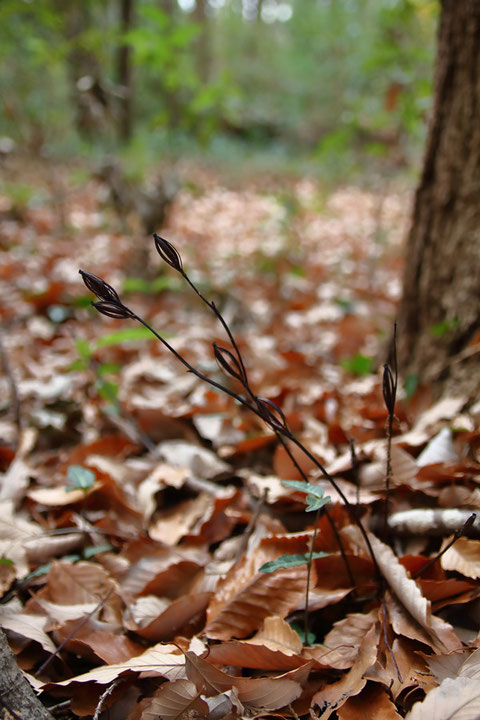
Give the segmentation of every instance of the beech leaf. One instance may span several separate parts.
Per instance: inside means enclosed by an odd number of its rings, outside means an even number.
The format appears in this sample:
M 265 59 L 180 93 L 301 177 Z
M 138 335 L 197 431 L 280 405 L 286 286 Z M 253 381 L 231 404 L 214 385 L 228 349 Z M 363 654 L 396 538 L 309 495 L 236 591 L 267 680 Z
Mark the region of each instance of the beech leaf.
M 284 485 L 291 488 L 306 494 L 307 507 L 305 511 L 309 512 L 318 510 L 328 503 L 332 499 L 328 496 L 324 498 L 324 488 L 304 481 L 282 481 Z
M 308 553 L 304 555 L 299 554 L 283 555 L 273 561 L 270 561 L 266 563 L 259 568 L 259 572 L 270 573 L 278 569 L 283 568 L 285 569 L 309 563 L 310 554 Z M 314 552 L 312 555 L 312 560 L 326 557 L 329 553 L 321 552 Z

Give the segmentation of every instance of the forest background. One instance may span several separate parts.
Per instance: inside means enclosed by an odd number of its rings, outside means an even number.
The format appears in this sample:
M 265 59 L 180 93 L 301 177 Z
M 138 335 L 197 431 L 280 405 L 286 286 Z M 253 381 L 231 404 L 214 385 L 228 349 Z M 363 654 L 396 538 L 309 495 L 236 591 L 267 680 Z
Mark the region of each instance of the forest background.
M 470 380 L 478 351 L 477 314 L 454 286 L 467 313 L 422 294 L 422 341 L 433 357 L 432 382 L 420 382 L 417 369 L 396 368 L 394 324 L 401 296 L 407 234 L 432 115 L 448 130 L 438 89 L 434 106 L 434 62 L 441 3 L 417 0 L 5 0 L 0 5 L 0 299 L 2 380 L 0 463 L 0 621 L 16 659 L 0 636 L 0 704 L 22 717 L 80 717 L 100 719 L 291 717 L 384 718 L 455 717 L 458 702 L 477 718 L 479 530 L 470 513 L 479 507 L 479 407 L 474 398 L 449 389 L 440 403 L 436 379 L 461 364 Z M 457 27 L 454 3 L 445 2 L 444 36 L 452 52 L 452 67 L 471 68 L 459 55 L 473 3 L 464 2 Z M 397 339 L 408 359 L 413 347 L 401 327 Z M 466 131 L 456 135 L 467 159 L 473 156 Z M 474 98 L 475 72 L 457 96 Z M 20 666 L 42 701 L 23 688 Z M 417 323 L 415 285 L 408 312 Z M 156 327 L 163 339 L 156 343 L 145 324 Z M 461 184 L 452 172 L 451 197 Z M 446 362 L 436 348 L 448 344 Z M 423 172 L 422 181 L 445 176 Z M 456 209 L 474 224 L 476 215 Z M 443 511 L 455 510 L 453 526 Z

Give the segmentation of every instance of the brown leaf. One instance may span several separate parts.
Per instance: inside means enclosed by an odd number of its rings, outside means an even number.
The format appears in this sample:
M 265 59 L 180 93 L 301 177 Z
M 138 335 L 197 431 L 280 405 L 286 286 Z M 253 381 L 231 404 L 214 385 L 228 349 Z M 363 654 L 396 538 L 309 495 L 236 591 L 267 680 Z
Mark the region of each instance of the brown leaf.
M 387 695 L 386 691 L 381 685 L 369 683 L 360 694 L 348 698 L 344 705 L 337 712 L 338 720 L 400 720 L 402 716 L 396 711 L 395 706 Z
M 313 657 L 331 668 L 344 669 L 352 667 L 358 655 L 359 648 L 364 637 L 375 625 L 378 620 L 378 610 L 374 609 L 367 613 L 361 613 L 349 614 L 343 619 L 335 623 L 333 629 L 325 636 L 322 646 L 317 646 L 305 649 L 304 653 L 306 657 Z
M 198 615 L 204 613 L 206 609 L 212 593 L 204 592 L 190 595 L 186 594 L 173 601 L 167 601 L 167 607 L 162 610 L 157 616 L 152 619 L 147 616 L 142 617 L 136 617 L 137 622 L 128 628 L 135 631 L 137 635 L 152 641 L 168 640 L 174 638 L 176 634 L 180 633 L 187 624 Z M 149 598 L 139 598 L 137 602 L 141 605 L 144 600 L 150 600 L 150 596 Z M 153 600 L 159 600 L 156 598 L 151 598 Z
M 447 677 L 439 687 L 431 690 L 422 702 L 415 703 L 412 709 L 406 716 L 406 720 L 450 720 L 478 720 L 480 713 L 480 686 L 477 679 L 473 679 L 469 677 L 459 677 L 452 679 Z
M 303 645 L 299 636 L 284 619 L 277 616 L 266 617 L 263 628 L 252 637 L 247 643 L 251 644 L 264 646 L 272 650 L 278 650 L 288 655 L 293 655 L 298 654 L 303 650 Z
M 259 573 L 256 569 L 256 563 L 249 558 L 243 558 L 218 585 L 216 593 L 207 609 L 207 623 L 204 633 L 210 638 L 226 640 L 245 637 L 258 630 L 265 618 L 271 615 L 285 617 L 302 602 L 305 593 L 306 575 L 306 566 L 278 570 L 273 573 Z
M 333 712 L 341 708 L 350 696 L 357 695 L 367 683 L 363 676 L 366 671 L 376 661 L 379 635 L 379 623 L 369 629 L 359 647 L 357 659 L 349 672 L 337 682 L 325 687 L 313 696 L 311 706 L 317 713 L 321 714 L 322 720 L 328 720 Z
M 230 665 L 236 667 L 251 668 L 265 670 L 281 670 L 286 671 L 294 669 L 303 665 L 310 659 L 299 655 L 287 655 L 280 651 L 271 650 L 267 646 L 250 644 L 248 641 L 237 641 L 233 640 L 213 645 L 210 649 L 209 659 L 213 664 L 220 665 Z
M 159 717 L 163 720 L 179 720 L 179 718 L 188 717 L 190 713 L 194 713 L 193 717 L 206 717 L 209 710 L 207 703 L 201 699 L 195 686 L 190 680 L 180 679 L 163 684 L 156 692 L 146 708 L 141 715 L 141 720 L 158 720 Z
M 47 618 L 43 615 L 22 612 L 20 602 L 15 598 L 9 603 L 0 605 L 0 625 L 3 629 L 12 631 L 24 637 L 39 643 L 48 652 L 55 652 L 56 648 L 50 637 L 46 634 L 45 630 L 47 622 Z
M 237 689 L 239 699 L 245 705 L 274 710 L 289 704 L 301 694 L 302 688 L 301 683 L 306 681 L 311 667 L 309 663 L 285 675 L 274 678 L 248 678 L 232 676 L 216 668 L 210 663 L 191 652 L 187 652 L 185 669 L 187 675 L 195 684 L 199 692 L 208 695 L 213 695 L 229 690 L 234 687 Z
M 443 569 L 458 572 L 470 578 L 477 579 L 480 577 L 480 541 L 468 539 L 464 537 L 460 537 L 442 556 L 440 560 Z M 448 541 L 449 540 L 445 540 L 445 545 Z
M 134 657 L 124 662 L 98 667 L 88 672 L 57 683 L 44 683 L 43 688 L 65 687 L 74 683 L 95 682 L 101 684 L 108 684 L 123 674 L 134 673 L 141 673 L 143 677 L 152 677 L 161 676 L 171 680 L 175 680 L 184 677 L 185 660 L 183 655 L 175 645 L 164 645 L 160 643 L 146 650 L 143 654 Z

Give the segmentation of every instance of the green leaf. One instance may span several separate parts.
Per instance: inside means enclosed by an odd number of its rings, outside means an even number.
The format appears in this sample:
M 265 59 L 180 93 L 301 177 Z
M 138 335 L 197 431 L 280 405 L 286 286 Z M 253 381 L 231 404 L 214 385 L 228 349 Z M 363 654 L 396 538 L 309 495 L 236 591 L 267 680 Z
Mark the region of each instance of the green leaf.
M 75 345 L 77 352 L 82 359 L 88 359 L 92 356 L 92 351 L 88 340 L 84 339 L 80 339 L 75 342 Z
M 40 566 L 33 571 L 28 574 L 27 575 L 24 579 L 26 581 L 45 574 L 48 573 L 52 566 L 51 562 L 44 565 Z
M 91 488 L 95 481 L 95 474 L 90 470 L 78 465 L 69 465 L 67 472 L 67 476 L 71 484 L 67 489 L 69 491 L 76 489 L 87 490 Z
M 304 629 L 296 623 L 291 623 L 290 626 L 299 636 L 301 640 L 304 645 L 306 644 L 306 639 Z M 308 632 L 308 645 L 310 646 L 315 643 L 316 637 L 314 633 Z
M 304 555 L 300 554 L 283 555 L 273 561 L 270 561 L 266 563 L 259 568 L 259 572 L 270 573 L 275 571 L 281 568 L 286 569 L 307 564 L 308 564 L 310 555 L 309 553 Z M 329 553 L 321 552 L 314 552 L 311 560 L 326 557 Z
M 121 370 L 121 366 L 116 363 L 104 363 L 98 366 L 97 371 L 98 375 L 102 376 L 106 374 L 113 374 L 117 373 Z
M 320 509 L 330 502 L 331 498 L 329 496 L 322 498 L 318 498 L 311 495 L 308 495 L 306 498 L 307 503 L 306 512 L 315 511 Z
M 320 509 L 322 507 L 332 500 L 329 496 L 324 497 L 324 490 L 323 488 L 307 482 L 301 481 L 282 481 L 284 485 L 298 491 L 303 492 L 307 495 L 306 499 L 307 505 L 306 511 L 308 512 Z
M 416 391 L 418 387 L 419 383 L 418 374 L 409 374 L 406 378 L 404 384 L 404 388 L 406 395 L 407 400 L 410 400 Z
M 83 555 L 85 559 L 89 559 L 97 554 L 108 552 L 114 549 L 112 545 L 108 544 L 102 544 L 102 545 L 86 547 L 83 551 Z
M 153 339 L 152 333 L 147 328 L 141 327 L 139 328 L 127 328 L 116 331 L 97 339 L 96 344 L 97 348 L 120 344 L 127 341 L 136 341 L 148 339 Z
M 88 360 L 81 358 L 79 358 L 73 362 L 69 365 L 67 369 L 69 372 L 76 371 L 82 371 L 87 369 L 89 364 Z
M 102 381 L 97 381 L 96 386 L 97 391 L 102 398 L 108 402 L 115 405 L 116 404 L 119 390 L 118 384 L 104 380 L 100 380 Z
M 15 562 L 10 559 L 5 557 L 0 557 L 0 565 L 13 566 Z
M 274 572 L 278 569 L 283 568 L 289 568 L 306 564 L 307 560 L 304 555 L 298 554 L 294 555 L 285 555 L 281 556 L 274 561 L 270 561 L 264 564 L 259 568 L 259 572 L 268 573 Z
M 453 318 L 455 319 L 443 321 L 434 325 L 430 329 L 430 334 L 435 337 L 440 338 L 447 334 L 451 330 L 457 328 L 459 324 L 458 318 Z
M 360 377 L 368 374 L 372 371 L 373 363 L 373 358 L 361 354 L 357 354 L 349 358 L 345 358 L 341 360 L 342 367 L 349 372 Z

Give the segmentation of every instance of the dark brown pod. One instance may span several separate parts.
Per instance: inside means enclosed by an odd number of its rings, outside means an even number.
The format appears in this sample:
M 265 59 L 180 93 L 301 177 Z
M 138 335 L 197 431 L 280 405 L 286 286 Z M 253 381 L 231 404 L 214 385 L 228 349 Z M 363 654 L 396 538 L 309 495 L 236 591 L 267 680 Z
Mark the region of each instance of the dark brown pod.
M 214 354 L 219 365 L 225 373 L 232 376 L 242 383 L 245 381 L 244 372 L 237 359 L 231 351 L 218 345 L 214 342 L 213 344 Z
M 98 301 L 91 304 L 102 314 L 108 317 L 119 319 L 127 319 L 132 317 L 132 313 L 127 307 L 122 304 L 108 301 Z
M 84 283 L 88 289 L 92 292 L 101 300 L 108 302 L 116 302 L 120 303 L 120 299 L 118 294 L 113 287 L 100 278 L 93 274 L 82 270 L 79 270 Z
M 389 415 L 393 416 L 396 398 L 396 381 L 395 381 L 391 370 L 388 364 L 384 364 L 382 388 L 385 405 L 388 411 Z
M 171 267 L 179 272 L 183 272 L 183 266 L 180 254 L 178 252 L 174 246 L 168 241 L 158 235 L 157 233 L 153 233 L 154 240 L 156 249 L 161 258 Z
M 266 398 L 257 397 L 256 402 L 257 408 L 264 420 L 275 428 L 288 430 L 286 418 L 280 407 L 272 401 Z

